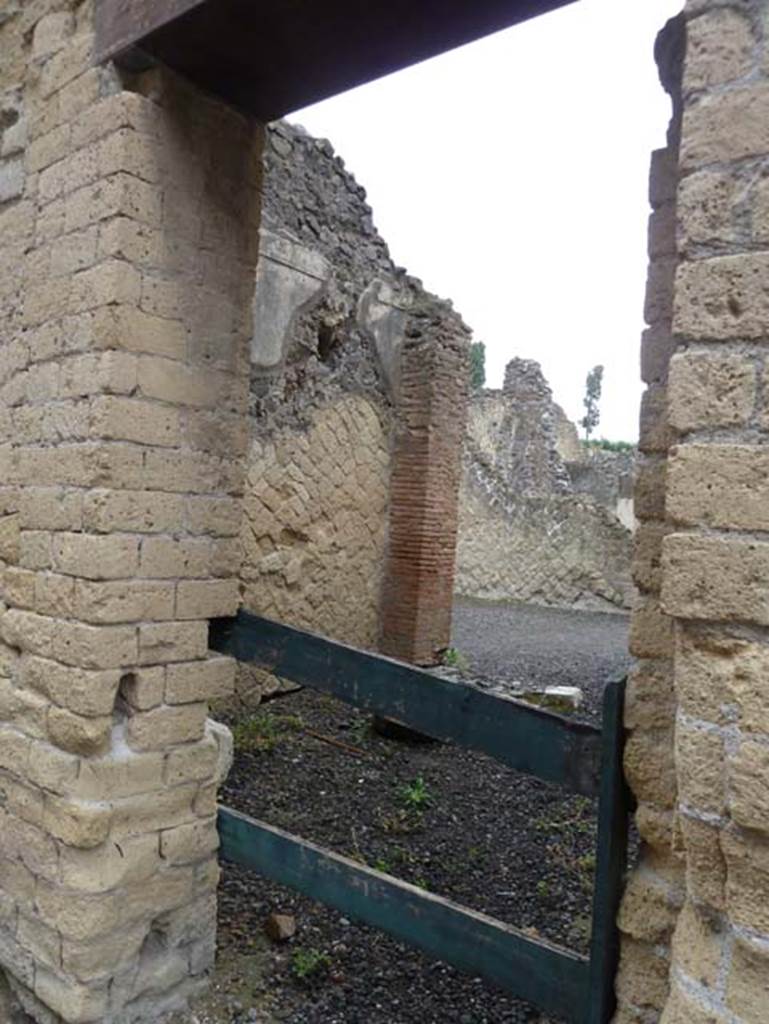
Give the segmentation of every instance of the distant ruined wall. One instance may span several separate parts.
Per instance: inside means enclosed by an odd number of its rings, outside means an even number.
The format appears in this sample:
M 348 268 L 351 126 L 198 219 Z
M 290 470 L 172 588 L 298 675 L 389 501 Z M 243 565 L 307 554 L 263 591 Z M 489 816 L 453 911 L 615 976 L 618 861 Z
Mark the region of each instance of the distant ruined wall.
M 633 532 L 636 527 L 633 497 L 637 450 L 613 451 L 583 446 L 578 459 L 567 461 L 567 469 L 575 492 L 590 497 L 614 514 L 627 529 Z
M 507 367 L 503 390 L 480 392 L 471 403 L 465 448 L 460 507 L 457 594 L 489 600 L 513 600 L 610 611 L 629 606 L 633 592 L 630 576 L 631 541 L 629 532 L 603 502 L 577 494 L 561 451 L 582 455 L 575 429 L 552 399 L 552 394 L 537 362 L 515 358 Z

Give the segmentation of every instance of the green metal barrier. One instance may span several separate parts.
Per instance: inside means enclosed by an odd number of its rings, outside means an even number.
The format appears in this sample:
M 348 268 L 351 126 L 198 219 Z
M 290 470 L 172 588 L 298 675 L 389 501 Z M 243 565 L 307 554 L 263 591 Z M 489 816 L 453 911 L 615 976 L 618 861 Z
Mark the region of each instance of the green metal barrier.
M 602 730 L 526 704 L 436 677 L 430 673 L 241 611 L 235 618 L 212 622 L 210 647 L 299 683 L 321 690 L 375 714 L 392 717 L 425 734 L 483 752 L 516 769 L 599 800 L 598 829 L 590 956 L 581 955 L 434 895 L 226 807 L 219 808 L 221 855 L 400 938 L 455 966 L 497 982 L 516 995 L 575 1024 L 608 1024 L 615 1008 L 613 985 L 618 958 L 616 919 L 622 887 L 627 847 L 627 816 L 631 805 L 622 772 L 624 681 L 609 683 L 604 692 Z

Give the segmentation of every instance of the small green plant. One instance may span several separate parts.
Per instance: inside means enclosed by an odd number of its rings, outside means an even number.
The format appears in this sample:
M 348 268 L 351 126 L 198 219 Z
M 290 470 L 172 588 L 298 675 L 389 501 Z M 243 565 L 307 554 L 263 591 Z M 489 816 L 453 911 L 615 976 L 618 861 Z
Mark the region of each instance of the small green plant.
M 392 866 L 389 861 L 385 858 L 380 857 L 374 862 L 374 866 L 375 870 L 388 874 L 392 873 Z
M 299 947 L 292 952 L 291 969 L 293 974 L 299 981 L 305 981 L 326 972 L 332 963 L 329 955 L 313 947 L 307 948 Z
M 447 667 L 455 668 L 462 673 L 469 671 L 469 663 L 467 657 L 455 647 L 449 647 L 442 653 L 442 664 Z
M 424 779 L 420 775 L 411 782 L 404 785 L 400 788 L 399 793 L 401 801 L 406 808 L 420 811 L 431 803 L 432 798 L 430 794 Z
M 272 752 L 288 734 L 300 730 L 303 726 L 302 720 L 297 716 L 271 713 L 265 710 L 256 714 L 236 724 L 232 729 L 235 748 L 244 752 Z
M 540 898 L 546 898 L 550 892 L 550 888 L 548 884 L 545 880 L 539 880 L 537 884 L 536 889 L 537 893 Z
M 613 452 L 629 452 L 634 451 L 636 447 L 633 443 L 625 441 L 613 441 L 601 438 L 602 439 L 592 439 L 583 441 L 584 445 L 589 448 Z

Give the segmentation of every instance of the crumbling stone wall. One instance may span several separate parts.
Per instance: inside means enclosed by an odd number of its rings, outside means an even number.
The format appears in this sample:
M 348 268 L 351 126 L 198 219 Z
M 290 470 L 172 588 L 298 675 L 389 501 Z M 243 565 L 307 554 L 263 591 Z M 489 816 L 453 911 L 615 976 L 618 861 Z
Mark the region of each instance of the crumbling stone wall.
M 476 395 L 471 403 L 465 446 L 457 559 L 457 592 L 461 595 L 490 600 L 516 600 L 598 610 L 612 610 L 629 606 L 634 593 L 630 577 L 631 535 L 612 512 L 590 495 L 577 495 L 561 450 L 574 454 L 580 448 L 575 429 L 552 400 L 552 394 L 537 362 L 515 358 L 507 367 L 503 391 L 487 390 Z
M 642 412 L 642 463 L 635 497 L 640 519 L 634 571 L 645 600 L 633 619 L 633 651 L 640 660 L 629 690 L 627 774 L 639 801 L 638 824 L 645 843 L 642 861 L 627 890 L 620 921 L 625 937 L 619 987 L 621 1022 L 752 1024 L 766 1020 L 769 935 L 767 908 L 767 663 L 764 350 L 769 324 L 764 278 L 766 266 L 767 67 L 766 28 L 769 5 L 765 1 L 724 3 L 688 0 L 684 17 L 670 24 L 657 45 L 662 80 L 675 101 L 668 148 L 653 155 L 649 290 L 642 363 L 647 389 Z
M 565 460 L 574 492 L 586 495 L 613 513 L 628 530 L 634 532 L 636 525 L 633 496 L 637 453 L 635 449 L 615 451 L 583 446 L 577 459 Z
M 257 245 L 260 131 L 243 118 L 159 73 L 124 83 L 112 66 L 92 67 L 92 3 L 70 0 L 4 1 L 0 7 L 0 255 L 0 421 L 2 597 L 0 631 L 0 964 L 26 1008 L 41 1022 L 132 1022 L 183 1002 L 202 982 L 215 952 L 216 790 L 227 765 L 229 734 L 207 720 L 207 701 L 232 687 L 233 664 L 207 652 L 208 619 L 234 612 L 238 601 L 239 510 L 245 468 L 243 422 L 247 404 L 248 317 Z
M 419 497 L 428 476 L 443 500 L 438 532 L 446 564 L 453 566 L 451 523 L 460 446 L 465 373 L 456 364 L 467 352 L 467 331 L 447 304 L 426 294 L 418 281 L 395 266 L 374 226 L 365 193 L 327 141 L 312 138 L 302 128 L 281 122 L 268 127 L 264 164 L 263 225 L 255 298 L 250 415 L 250 452 L 243 527 L 243 598 L 245 605 L 266 615 L 363 647 L 385 649 L 411 659 L 414 645 L 393 649 L 393 609 L 412 624 L 417 621 L 431 659 L 449 641 L 451 584 L 441 580 L 434 563 L 429 582 L 441 596 L 442 621 L 428 625 L 424 612 L 418 617 L 405 596 L 414 579 L 420 600 L 428 584 L 418 569 L 428 565 L 420 532 L 424 509 Z M 425 466 L 403 469 L 414 452 L 398 455 L 404 437 L 414 438 L 406 426 L 412 405 L 446 444 L 447 462 L 431 447 Z M 238 701 L 249 703 L 280 684 L 273 677 L 247 666 L 239 667 Z M 418 520 L 399 534 L 399 505 L 390 494 L 400 494 Z M 399 563 L 398 544 L 408 542 L 412 556 Z M 430 397 L 439 383 L 446 406 Z M 425 366 L 431 366 L 430 390 L 422 378 Z

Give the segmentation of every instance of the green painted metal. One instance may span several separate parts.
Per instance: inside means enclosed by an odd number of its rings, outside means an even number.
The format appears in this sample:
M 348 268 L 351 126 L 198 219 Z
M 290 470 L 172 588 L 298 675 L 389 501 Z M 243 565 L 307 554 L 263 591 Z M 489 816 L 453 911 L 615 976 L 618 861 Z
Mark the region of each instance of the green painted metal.
M 210 643 L 211 648 L 255 664 L 282 677 L 326 692 L 373 713 L 395 719 L 424 734 L 486 753 L 519 771 L 565 787 L 586 796 L 599 795 L 601 746 L 600 731 L 591 725 L 573 721 L 531 705 L 440 678 L 406 664 L 369 653 L 240 610 L 236 618 L 212 622 Z
M 631 801 L 624 777 L 622 760 L 624 743 L 623 716 L 625 684 L 624 680 L 607 684 L 603 699 L 601 780 L 598 814 L 598 830 L 593 905 L 590 959 L 590 1000 L 587 1024 L 604 1024 L 612 1018 L 616 1004 L 614 981 L 619 958 L 619 937 L 616 923 L 626 866 L 628 834 L 628 817 Z
M 252 661 L 278 675 L 327 692 L 374 713 L 394 717 L 418 731 L 482 751 L 519 770 L 600 799 L 590 959 L 551 943 L 534 939 L 514 928 L 360 864 L 228 808 L 220 808 L 219 825 L 222 855 L 406 941 L 455 966 L 493 980 L 520 997 L 575 1024 L 608 1024 L 615 1010 L 614 979 L 620 951 L 616 920 L 623 884 L 627 851 L 627 818 L 632 802 L 622 772 L 624 681 L 608 683 L 604 693 L 602 731 L 527 705 L 442 679 L 399 662 L 366 653 L 241 611 L 236 618 L 212 622 L 210 646 L 241 660 Z
M 548 1012 L 583 1024 L 586 1020 L 590 968 L 587 958 L 547 942 L 534 940 L 515 928 L 324 849 L 225 807 L 218 814 L 223 856 L 255 870 L 277 882 L 288 886 L 335 908 L 350 917 L 379 928 L 463 970 L 489 978 Z

